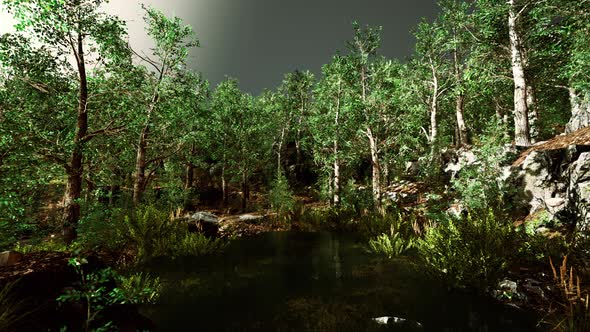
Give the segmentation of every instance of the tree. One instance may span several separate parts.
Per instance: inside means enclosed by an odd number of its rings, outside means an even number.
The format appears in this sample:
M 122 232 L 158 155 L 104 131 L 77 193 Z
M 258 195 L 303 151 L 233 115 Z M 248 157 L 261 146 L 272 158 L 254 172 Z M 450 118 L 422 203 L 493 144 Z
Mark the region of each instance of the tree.
M 423 74 L 418 76 L 423 86 L 420 90 L 426 92 L 423 101 L 427 104 L 430 121 L 428 140 L 434 150 L 438 143 L 439 135 L 439 112 L 441 97 L 448 91 L 450 83 L 450 71 L 445 44 L 445 39 L 444 31 L 438 22 L 430 23 L 423 22 L 419 24 L 415 35 L 417 40 L 416 50 L 417 56 L 415 63 L 415 68 Z
M 59 1 L 47 0 L 6 0 L 4 2 L 10 12 L 16 17 L 18 30 L 27 32 L 32 38 L 34 43 L 38 43 L 49 50 L 56 58 L 61 70 L 67 75 L 76 75 L 78 91 L 74 134 L 70 137 L 72 144 L 68 148 L 70 154 L 66 158 L 52 157 L 63 166 L 68 177 L 64 197 L 64 235 L 67 241 L 76 237 L 75 228 L 80 216 L 79 200 L 81 195 L 84 169 L 83 164 L 85 146 L 94 137 L 116 130 L 113 126 L 89 132 L 89 113 L 94 109 L 90 101 L 91 94 L 88 78 L 88 65 L 93 62 L 89 51 L 95 50 L 100 56 L 99 63 L 125 62 L 128 57 L 128 52 L 124 40 L 125 32 L 123 23 L 115 17 L 106 15 L 99 10 L 104 0 L 63 0 Z M 15 45 L 16 48 L 23 45 Z
M 335 56 L 330 64 L 323 66 L 322 71 L 323 76 L 316 86 L 314 93 L 316 97 L 312 113 L 309 120 L 311 134 L 313 138 L 313 149 L 316 160 L 329 175 L 331 200 L 334 205 L 338 206 L 341 200 L 340 194 L 343 181 L 341 177 L 341 168 L 346 163 L 346 159 L 350 159 L 353 152 L 350 148 L 354 138 L 356 121 L 350 106 L 350 100 L 351 88 L 349 84 L 350 76 L 353 72 L 354 68 L 347 57 Z
M 308 71 L 301 71 L 297 70 L 292 73 L 285 75 L 282 85 L 279 89 L 283 96 L 283 118 L 286 120 L 283 133 L 287 134 L 283 139 L 291 136 L 295 144 L 296 151 L 295 170 L 295 178 L 299 180 L 301 175 L 303 140 L 307 130 L 305 120 L 308 116 L 312 97 L 312 89 L 314 81 L 314 77 L 312 73 Z M 285 141 L 283 140 L 282 148 Z
M 190 111 L 184 104 L 185 98 L 190 97 L 192 93 L 202 94 L 193 88 L 200 85 L 193 82 L 200 81 L 185 70 L 185 62 L 190 49 L 199 45 L 191 27 L 183 24 L 182 20 L 178 17 L 168 18 L 162 13 L 152 8 L 144 7 L 146 14 L 144 18 L 147 24 L 148 35 L 155 41 L 153 52 L 154 59 L 144 56 L 140 56 L 154 71 L 145 71 L 147 84 L 147 91 L 145 103 L 145 111 L 140 118 L 141 127 L 137 147 L 133 196 L 133 201 L 135 205 L 139 204 L 147 185 L 158 169 L 166 159 L 180 151 L 181 147 L 179 143 L 187 132 L 175 131 L 173 135 L 167 137 L 171 140 L 153 139 L 155 128 L 161 134 L 170 134 L 175 129 L 183 128 L 187 118 L 185 114 Z
M 242 211 L 246 211 L 249 198 L 249 181 L 252 174 L 267 158 L 271 151 L 272 133 L 269 127 L 268 116 L 265 112 L 266 110 L 260 103 L 256 102 L 252 96 L 245 94 L 240 90 L 236 79 L 229 78 L 219 84 L 213 93 L 210 106 L 212 112 L 211 139 L 216 139 L 215 154 L 221 165 L 221 185 L 225 204 L 227 203 L 228 191 L 228 180 L 238 178 L 241 186 L 242 194 L 241 207 Z
M 370 150 L 372 171 L 372 183 L 373 203 L 376 210 L 383 214 L 381 199 L 381 164 L 379 159 L 378 138 L 371 125 L 371 115 L 373 111 L 370 107 L 368 97 L 371 92 L 371 80 L 370 63 L 374 60 L 381 42 L 381 28 L 370 28 L 372 27 L 361 28 L 359 24 L 355 22 L 353 23 L 354 35 L 353 40 L 348 45 L 351 52 L 350 56 L 354 64 L 356 74 L 353 82 L 350 82 L 358 92 L 358 100 L 355 105 L 356 111 L 363 115 L 364 119 L 362 127 L 362 133 L 367 138 Z
M 465 120 L 465 107 L 466 91 L 467 85 L 465 81 L 467 80 L 466 75 L 469 64 L 468 59 L 470 52 L 470 39 L 467 28 L 465 26 L 470 20 L 469 13 L 471 9 L 469 3 L 458 0 L 440 0 L 439 5 L 442 11 L 440 18 L 441 27 L 444 31 L 445 47 L 451 53 L 453 77 L 453 93 L 455 98 L 456 138 L 456 146 L 463 146 L 470 143 L 467 126 Z
M 514 85 L 514 105 L 515 139 L 516 145 L 525 146 L 530 146 L 531 142 L 529 122 L 529 112 L 527 100 L 527 85 L 524 66 L 524 57 L 522 47 L 522 42 L 518 24 L 518 20 L 522 12 L 516 0 L 508 0 L 508 31 L 510 42 L 510 49 L 512 70 Z

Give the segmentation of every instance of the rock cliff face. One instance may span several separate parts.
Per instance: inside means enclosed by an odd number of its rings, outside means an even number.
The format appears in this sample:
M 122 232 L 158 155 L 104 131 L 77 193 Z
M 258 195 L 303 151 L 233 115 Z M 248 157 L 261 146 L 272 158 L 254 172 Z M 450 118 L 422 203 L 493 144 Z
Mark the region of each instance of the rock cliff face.
M 590 230 L 590 128 L 585 128 L 568 135 L 557 137 L 545 143 L 536 146 L 524 152 L 514 164 L 510 180 L 516 190 L 513 200 L 516 207 L 526 210 L 530 215 L 542 210 L 547 211 L 552 218 L 561 222 L 575 225 L 576 229 L 581 231 Z

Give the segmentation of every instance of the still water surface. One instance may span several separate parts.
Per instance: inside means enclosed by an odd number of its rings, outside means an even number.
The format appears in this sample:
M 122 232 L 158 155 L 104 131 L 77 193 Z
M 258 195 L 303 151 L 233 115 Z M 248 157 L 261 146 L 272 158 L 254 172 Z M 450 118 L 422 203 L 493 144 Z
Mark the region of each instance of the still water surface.
M 167 286 L 162 297 L 162 304 L 144 311 L 157 325 L 159 331 L 373 331 L 385 330 L 408 331 L 534 331 L 535 321 L 532 316 L 495 302 L 488 298 L 450 290 L 423 273 L 423 268 L 407 259 L 385 261 L 366 254 L 361 244 L 349 236 L 325 233 L 279 232 L 234 240 L 223 254 L 212 257 L 190 258 L 157 261 L 143 269 L 160 276 Z M 420 322 L 420 328 L 414 323 L 391 326 L 380 326 L 371 319 L 383 316 L 399 317 L 411 322 Z

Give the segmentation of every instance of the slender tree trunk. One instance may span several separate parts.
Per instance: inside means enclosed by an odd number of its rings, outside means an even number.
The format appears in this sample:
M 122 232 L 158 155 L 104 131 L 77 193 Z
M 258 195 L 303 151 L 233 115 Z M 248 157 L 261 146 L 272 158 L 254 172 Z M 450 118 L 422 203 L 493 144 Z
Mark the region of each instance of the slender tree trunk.
M 438 107 L 439 85 L 438 78 L 434 64 L 432 59 L 429 59 L 432 75 L 432 92 L 430 108 L 430 143 L 434 146 L 438 137 L 438 126 L 437 119 Z
M 95 190 L 95 184 L 89 176 L 85 176 L 87 177 L 84 179 L 85 185 L 86 183 L 85 200 L 86 202 L 90 202 L 90 201 L 92 198 L 92 194 Z
M 515 0 L 509 0 L 509 17 L 508 22 L 511 56 L 511 61 L 514 85 L 514 113 L 515 143 L 519 146 L 531 146 L 529 123 L 528 120 L 527 93 L 527 87 L 524 70 L 520 36 L 517 31 L 517 22 L 518 16 L 516 8 Z
M 185 190 L 190 190 L 194 188 L 194 176 L 195 166 L 190 161 L 186 166 L 186 173 L 185 182 L 184 186 Z
M 76 231 L 77 224 L 80 218 L 80 209 L 79 200 L 81 196 L 83 169 L 83 159 L 84 139 L 87 134 L 88 128 L 88 116 L 87 112 L 88 90 L 83 43 L 83 36 L 78 34 L 77 43 L 76 60 L 79 77 L 79 93 L 76 130 L 74 138 L 74 145 L 70 160 L 66 170 L 68 177 L 64 197 L 63 226 L 63 232 L 64 240 L 68 243 L 74 240 L 77 236 Z
M 384 213 L 382 206 L 381 199 L 381 170 L 380 163 L 378 155 L 378 149 L 376 140 L 371 130 L 367 127 L 366 134 L 369 140 L 370 145 L 372 168 L 372 187 L 373 199 L 376 211 L 382 214 Z
M 225 158 L 226 160 L 225 152 L 224 150 L 223 156 L 221 173 L 221 177 L 222 197 L 222 202 L 224 206 L 226 206 L 228 202 L 228 193 L 226 179 L 226 165 Z
M 453 49 L 454 65 L 454 71 L 456 84 L 458 85 L 459 90 L 456 95 L 455 106 L 456 114 L 457 134 L 458 138 L 456 146 L 463 146 L 469 144 L 469 141 L 467 129 L 464 119 L 464 102 L 465 98 L 464 93 L 462 90 L 462 83 L 461 60 L 457 49 Z M 455 42 L 456 40 L 456 32 L 455 34 Z
M 246 171 L 242 172 L 242 194 L 241 207 L 242 213 L 246 212 L 249 195 L 248 185 L 247 180 L 247 176 Z
M 375 210 L 379 213 L 383 214 L 384 212 L 382 208 L 381 199 L 381 184 L 380 179 L 381 175 L 381 171 L 378 153 L 378 149 L 377 142 L 370 127 L 367 126 L 365 133 L 368 139 L 371 153 L 372 175 L 372 185 L 373 201 Z M 367 95 L 366 76 L 367 78 L 366 68 L 363 66 L 361 70 L 361 89 L 362 87 L 361 95 L 363 103 L 366 108 Z
M 527 101 L 528 118 L 531 143 L 535 143 L 537 141 L 539 134 L 539 130 L 538 123 L 539 117 L 536 97 L 535 90 L 531 85 L 527 85 L 526 95 Z
M 146 179 L 147 157 L 146 152 L 147 144 L 147 140 L 149 133 L 149 127 L 145 126 L 142 130 L 139 141 L 138 146 L 136 157 L 136 165 L 134 186 L 133 195 L 133 202 L 136 207 L 141 201 L 146 185 Z
M 283 126 L 278 144 L 277 153 L 277 176 L 282 173 L 282 153 L 284 141 L 286 133 L 286 126 Z
M 339 137 L 339 128 L 340 106 L 340 96 L 338 96 L 337 101 L 335 119 L 335 137 L 333 145 L 334 162 L 333 165 L 334 176 L 333 183 L 333 202 L 334 206 L 338 206 L 340 202 L 340 174 L 339 151 L 339 147 L 338 143 Z

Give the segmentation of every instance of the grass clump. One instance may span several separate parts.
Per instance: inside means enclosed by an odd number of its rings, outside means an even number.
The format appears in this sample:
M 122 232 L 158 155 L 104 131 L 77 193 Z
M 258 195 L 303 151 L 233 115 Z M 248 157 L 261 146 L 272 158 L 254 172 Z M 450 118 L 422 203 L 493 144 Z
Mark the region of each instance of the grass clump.
M 574 270 L 571 265 L 568 270 L 567 264 L 568 256 L 564 256 L 562 263 L 557 270 L 551 258 L 549 258 L 550 263 L 556 288 L 558 289 L 560 300 L 558 304 L 557 318 L 550 322 L 553 326 L 551 331 L 565 331 L 569 332 L 580 331 L 590 331 L 590 311 L 589 306 L 590 292 L 586 289 L 582 289 L 580 277 L 574 274 Z
M 518 234 L 510 224 L 501 223 L 491 211 L 486 214 L 471 216 L 458 220 L 451 219 L 440 223 L 437 227 L 430 228 L 423 239 L 419 241 L 419 251 L 428 266 L 445 276 L 453 284 L 458 287 L 467 287 L 486 291 L 490 286 L 495 286 L 506 271 L 513 258 L 514 252 L 518 244 Z

